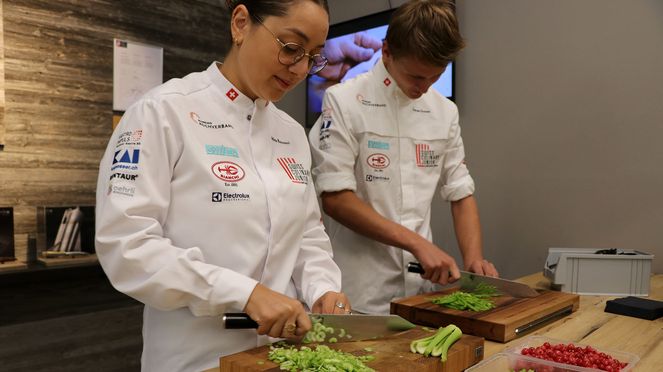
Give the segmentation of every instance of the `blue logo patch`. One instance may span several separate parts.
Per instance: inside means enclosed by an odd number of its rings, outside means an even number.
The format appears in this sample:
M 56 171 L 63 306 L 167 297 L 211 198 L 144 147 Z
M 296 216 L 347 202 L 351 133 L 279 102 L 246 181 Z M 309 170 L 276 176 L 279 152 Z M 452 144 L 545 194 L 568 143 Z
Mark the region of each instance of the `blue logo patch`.
M 238 150 L 234 148 L 221 145 L 210 145 L 206 144 L 205 146 L 206 152 L 209 155 L 218 155 L 239 158 Z
M 133 149 L 135 148 L 126 149 L 126 148 L 115 151 L 111 168 L 111 170 L 121 169 L 130 170 L 137 170 L 140 157 L 140 149 Z
M 370 140 L 368 142 L 368 147 L 370 148 L 386 150 L 389 150 L 390 146 L 390 144 L 386 142 Z

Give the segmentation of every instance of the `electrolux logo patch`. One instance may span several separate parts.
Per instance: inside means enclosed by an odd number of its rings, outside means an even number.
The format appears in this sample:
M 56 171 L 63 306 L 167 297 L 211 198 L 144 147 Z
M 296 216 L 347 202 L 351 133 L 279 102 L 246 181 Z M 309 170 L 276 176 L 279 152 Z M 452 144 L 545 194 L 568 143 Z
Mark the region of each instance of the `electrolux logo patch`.
M 366 175 L 365 179 L 366 179 L 367 182 L 386 182 L 390 181 L 390 177 L 379 175 Z
M 224 129 L 228 128 L 230 129 L 234 129 L 234 127 L 230 124 L 223 123 L 219 124 L 214 124 L 212 121 L 202 120 L 198 114 L 194 112 L 189 112 L 189 116 L 194 123 L 198 124 L 198 125 L 207 129 Z
M 218 155 L 232 157 L 239 158 L 238 150 L 234 148 L 221 145 L 213 145 L 205 144 L 206 153 L 209 155 Z
M 386 107 L 387 105 L 383 103 L 373 103 L 372 101 L 365 99 L 363 95 L 361 94 L 357 94 L 356 97 L 357 99 L 362 105 L 374 107 Z
M 246 193 L 238 192 L 212 192 L 211 197 L 211 201 L 215 203 L 232 202 L 245 202 L 250 201 L 250 195 Z

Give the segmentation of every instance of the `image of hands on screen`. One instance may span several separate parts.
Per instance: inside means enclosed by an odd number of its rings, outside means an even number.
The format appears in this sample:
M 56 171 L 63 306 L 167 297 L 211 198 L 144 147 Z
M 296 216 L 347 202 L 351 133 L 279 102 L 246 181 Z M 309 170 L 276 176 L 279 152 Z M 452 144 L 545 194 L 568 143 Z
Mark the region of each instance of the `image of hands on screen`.
M 363 31 L 331 39 L 325 42 L 324 52 L 329 62 L 327 66 L 316 75 L 327 80 L 338 82 L 343 81 L 347 73 L 351 68 L 356 70 L 355 66 L 374 59 L 374 57 L 379 55 L 382 47 L 382 39 L 373 33 Z M 368 72 L 368 69 L 363 70 Z
M 325 90 L 331 86 L 347 80 L 372 69 L 374 65 L 380 61 L 381 55 L 382 42 L 386 35 L 387 24 L 376 27 L 362 30 L 331 38 L 326 41 L 323 53 L 329 61 L 327 66 L 317 74 L 310 76 L 307 80 L 307 116 L 306 120 L 307 126 L 311 127 L 320 114 L 322 107 L 322 100 Z M 441 78 L 431 87 L 447 97 L 452 97 L 452 64 L 450 63 Z

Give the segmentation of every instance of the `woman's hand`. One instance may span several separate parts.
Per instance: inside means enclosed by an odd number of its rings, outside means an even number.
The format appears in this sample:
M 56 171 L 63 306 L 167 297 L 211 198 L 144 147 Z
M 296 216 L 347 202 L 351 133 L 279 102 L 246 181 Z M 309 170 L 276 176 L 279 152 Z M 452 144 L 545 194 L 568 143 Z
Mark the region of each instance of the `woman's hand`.
M 347 296 L 343 293 L 338 292 L 328 291 L 315 302 L 312 309 L 312 313 L 333 314 L 347 314 L 351 313 L 351 306 Z
M 244 311 L 248 314 L 250 318 L 257 322 L 259 326 L 257 330 L 258 334 L 262 335 L 266 334 L 275 338 L 290 338 L 303 336 L 311 327 L 311 322 L 302 305 L 299 301 L 274 291 L 258 283 L 254 289 L 245 307 Z

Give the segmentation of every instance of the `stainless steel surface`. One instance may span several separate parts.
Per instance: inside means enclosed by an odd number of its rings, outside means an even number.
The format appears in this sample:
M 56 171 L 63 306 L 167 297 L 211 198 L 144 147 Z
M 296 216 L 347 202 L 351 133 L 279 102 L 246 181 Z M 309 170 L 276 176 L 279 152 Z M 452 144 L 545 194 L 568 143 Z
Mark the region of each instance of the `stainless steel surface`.
M 516 328 L 514 331 L 517 336 L 537 326 L 548 322 L 565 316 L 571 314 L 573 310 L 571 306 L 569 306 L 547 315 L 541 318 Z
M 352 335 L 352 340 L 363 340 L 383 337 L 411 329 L 417 326 L 397 315 L 371 315 L 355 314 L 349 315 L 327 314 L 311 314 L 311 319 L 320 319 L 322 324 L 328 327 L 332 327 L 337 331 L 344 328 L 346 334 Z
M 312 321 L 318 321 L 324 326 L 334 328 L 336 335 L 340 329 L 344 329 L 345 333 L 351 335 L 351 340 L 362 340 L 383 337 L 411 329 L 417 326 L 397 315 L 375 315 L 353 314 L 308 314 Z M 258 324 L 245 313 L 225 313 L 222 320 L 226 329 L 243 329 L 258 328 Z
M 482 282 L 489 285 L 495 286 L 501 293 L 515 297 L 522 298 L 531 297 L 535 297 L 539 295 L 537 291 L 524 284 L 504 279 L 485 276 L 463 271 L 461 271 L 460 288 L 470 290 L 474 289 L 478 284 Z

